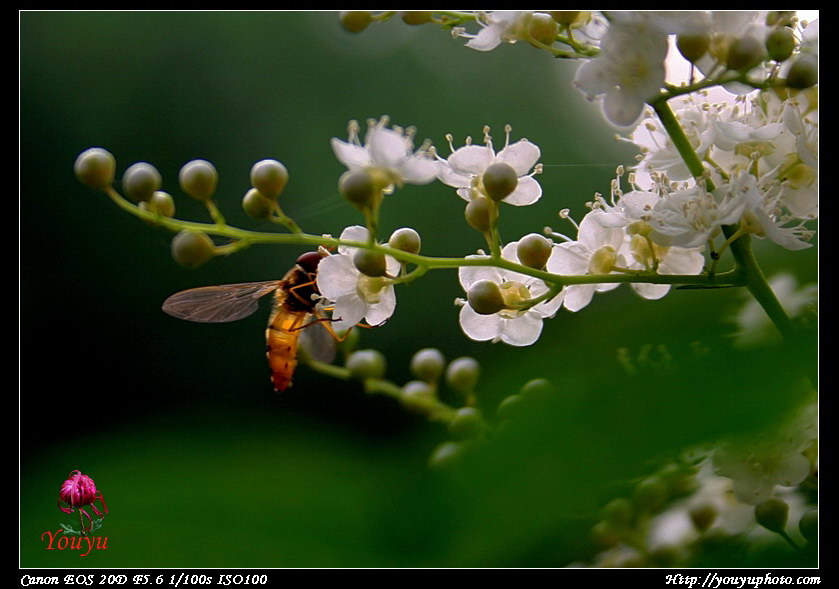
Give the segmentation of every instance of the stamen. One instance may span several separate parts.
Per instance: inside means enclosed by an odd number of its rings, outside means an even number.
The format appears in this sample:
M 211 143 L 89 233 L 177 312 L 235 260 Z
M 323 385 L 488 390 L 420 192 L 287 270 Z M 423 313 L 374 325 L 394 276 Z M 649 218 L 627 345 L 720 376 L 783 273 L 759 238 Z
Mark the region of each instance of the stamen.
M 551 227 L 547 226 L 543 230 L 543 232 L 546 236 L 562 240 L 566 242 L 571 242 L 575 240 L 561 233 L 554 231 Z
M 360 126 L 357 120 L 350 120 L 348 124 L 348 136 L 350 143 L 360 145 L 359 134 L 360 130 Z
M 445 135 L 445 138 L 449 144 L 450 150 L 452 152 L 456 151 L 453 145 L 453 135 L 449 133 Z
M 558 214 L 560 218 L 567 220 L 579 231 L 579 225 L 570 215 L 570 209 L 567 208 L 560 210 Z M 597 194 L 594 196 L 598 197 L 601 195 Z

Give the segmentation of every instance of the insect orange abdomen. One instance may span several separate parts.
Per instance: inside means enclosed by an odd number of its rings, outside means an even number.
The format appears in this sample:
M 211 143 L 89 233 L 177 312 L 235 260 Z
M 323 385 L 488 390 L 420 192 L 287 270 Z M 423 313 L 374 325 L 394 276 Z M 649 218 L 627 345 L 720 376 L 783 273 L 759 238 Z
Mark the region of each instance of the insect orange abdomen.
M 272 379 L 275 389 L 279 391 L 285 391 L 291 384 L 293 374 L 297 364 L 297 344 L 300 333 L 299 329 L 308 313 L 297 311 L 287 311 L 281 302 L 272 315 L 269 325 L 266 331 L 267 356 L 272 375 Z

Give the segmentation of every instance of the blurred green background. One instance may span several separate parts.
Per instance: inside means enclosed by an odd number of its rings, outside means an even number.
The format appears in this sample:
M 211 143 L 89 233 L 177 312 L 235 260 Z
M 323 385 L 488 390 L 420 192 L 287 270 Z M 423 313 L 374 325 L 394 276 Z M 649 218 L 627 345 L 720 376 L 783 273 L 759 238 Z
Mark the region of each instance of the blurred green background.
M 458 469 L 441 472 L 426 468 L 429 453 L 448 436 L 444 428 L 405 412 L 391 399 L 367 396 L 356 383 L 338 382 L 299 368 L 294 387 L 281 396 L 271 391 L 264 354 L 264 312 L 225 326 L 190 324 L 163 315 L 159 305 L 170 293 L 197 285 L 278 279 L 303 249 L 257 247 L 194 270 L 181 269 L 169 256 L 169 233 L 142 223 L 74 180 L 74 158 L 87 147 L 101 146 L 115 154 L 119 175 L 136 160 L 154 163 L 177 202 L 179 218 L 206 221 L 206 213 L 177 188 L 177 170 L 191 158 L 209 159 L 221 173 L 217 202 L 233 226 L 272 230 L 247 218 L 239 208 L 252 163 L 267 157 L 282 160 L 291 172 L 283 209 L 311 233 L 335 233 L 362 219 L 335 191 L 342 167 L 331 152 L 330 137 L 346 138 L 347 121 L 389 115 L 395 125 L 416 125 L 418 140 L 430 138 L 445 157 L 447 132 L 460 144 L 489 125 L 499 146 L 506 124 L 541 147 L 543 199 L 532 207 L 504 210 L 502 233 L 509 241 L 548 225 L 572 233 L 556 213 L 567 206 L 578 220 L 595 191 L 607 193 L 617 163 L 631 164 L 633 153 L 570 86 L 575 67 L 520 43 L 480 54 L 435 27 L 408 27 L 397 19 L 352 36 L 341 29 L 335 12 L 22 12 L 20 16 L 21 188 L 20 565 L 24 567 L 260 567 L 561 566 L 592 554 L 588 531 L 599 506 L 613 496 L 620 481 L 645 473 L 652 461 L 727 431 L 760 426 L 785 412 L 796 362 L 814 361 L 814 348 L 802 347 L 800 359 L 773 349 L 737 356 L 727 349 L 732 327 L 724 321 L 743 299 L 742 291 L 679 291 L 658 302 L 643 301 L 626 288 L 598 297 L 588 309 L 547 321 L 540 343 L 525 349 L 469 342 L 458 328 L 454 298 L 462 295 L 454 271 L 437 271 L 398 291 L 398 311 L 383 328 L 363 332 L 361 346 L 385 350 L 392 381 L 407 382 L 409 356 L 422 347 L 437 346 L 449 359 L 468 354 L 482 361 L 481 407 L 492 420 L 497 403 L 533 377 L 551 378 L 559 393 L 520 428 L 510 427 Z M 463 203 L 448 186 L 405 187 L 385 202 L 382 233 L 407 225 L 419 230 L 428 255 L 465 255 L 484 245 L 462 218 Z M 62 480 L 75 468 L 93 477 L 112 510 L 99 533 L 108 537 L 108 549 L 87 555 L 47 550 L 40 536 L 63 521 L 55 503 Z M 618 347 L 639 351 L 644 344 L 665 344 L 683 369 L 644 380 L 626 378 L 615 359 Z M 768 272 L 792 267 L 800 281 L 816 280 L 816 251 L 789 253 L 759 242 L 757 251 Z M 701 361 L 689 358 L 691 343 L 699 341 L 712 351 Z

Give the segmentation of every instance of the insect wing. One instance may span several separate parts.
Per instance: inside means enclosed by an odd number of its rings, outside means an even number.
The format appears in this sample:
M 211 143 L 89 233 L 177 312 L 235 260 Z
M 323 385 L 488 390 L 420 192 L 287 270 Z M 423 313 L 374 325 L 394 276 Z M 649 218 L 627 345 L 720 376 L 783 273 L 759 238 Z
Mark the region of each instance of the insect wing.
M 194 322 L 209 323 L 231 322 L 249 316 L 258 309 L 258 299 L 277 290 L 281 286 L 281 281 L 274 281 L 243 283 L 195 288 L 179 292 L 167 298 L 162 307 L 163 311 L 174 317 Z
M 301 330 L 298 346 L 303 353 L 307 354 L 317 361 L 325 363 L 332 363 L 336 356 L 337 349 L 335 337 L 321 324 L 319 325 L 307 325 Z M 310 320 L 320 323 L 311 317 L 309 317 Z

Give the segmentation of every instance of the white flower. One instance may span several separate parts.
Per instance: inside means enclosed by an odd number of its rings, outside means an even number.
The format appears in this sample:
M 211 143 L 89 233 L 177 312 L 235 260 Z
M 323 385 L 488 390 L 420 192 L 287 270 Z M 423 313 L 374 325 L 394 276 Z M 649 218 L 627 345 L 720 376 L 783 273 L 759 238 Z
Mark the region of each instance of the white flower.
M 737 499 L 743 503 L 756 505 L 768 499 L 772 494 L 776 485 L 787 487 L 798 485 L 811 473 L 811 463 L 803 453 L 817 439 L 816 416 L 816 406 L 808 406 L 793 421 L 774 436 L 768 436 L 756 441 L 750 441 L 736 445 L 728 444 L 717 449 L 713 456 L 714 471 L 718 474 L 732 479 L 734 492 Z
M 663 173 L 671 180 L 689 180 L 692 175 L 669 137 L 655 117 L 650 117 L 642 121 L 630 135 L 630 140 L 641 148 L 644 158 L 638 169 L 650 174 Z M 712 146 L 715 135 L 714 119 L 710 113 L 714 108 L 710 105 L 696 104 L 692 96 L 683 102 L 681 107 L 674 109 L 674 113 L 698 157 L 703 160 Z
M 720 189 L 730 194 L 736 194 L 745 200 L 746 207 L 741 220 L 741 226 L 749 232 L 759 237 L 766 238 L 789 250 L 801 250 L 812 246 L 808 241 L 814 233 L 804 225 L 804 221 L 799 220 L 784 213 L 781 202 L 784 195 L 784 187 L 774 180 L 772 171 L 759 181 L 749 173 L 743 172 L 736 176 L 725 186 Z
M 788 100 L 783 111 L 783 120 L 788 132 L 795 138 L 796 152 L 785 155 L 786 165 L 782 167 L 786 184 L 783 197 L 783 204 L 797 218 L 816 218 L 818 214 L 818 150 L 819 130 L 817 120 L 818 112 L 804 116 L 799 105 Z
M 649 215 L 649 221 L 652 228 L 651 238 L 660 245 L 672 245 L 689 248 L 701 246 L 720 232 L 721 226 L 736 223 L 740 218 L 747 205 L 744 195 L 736 191 L 726 190 L 718 190 L 713 194 L 709 193 L 701 186 L 695 186 L 663 195 Z
M 736 345 L 745 348 L 753 347 L 765 343 L 777 342 L 779 338 L 777 329 L 761 306 L 752 296 L 748 296 L 745 302 L 732 319 L 739 329 L 734 336 Z M 769 286 L 784 309 L 791 318 L 795 318 L 802 314 L 807 307 L 816 303 L 818 295 L 818 287 L 815 283 L 799 286 L 795 277 L 790 274 L 783 273 L 773 276 L 769 281 Z
M 620 19 L 611 23 L 601 43 L 601 52 L 596 58 L 582 64 L 578 70 L 574 82 L 575 86 L 590 100 L 602 97 L 602 108 L 606 119 L 614 125 L 624 128 L 634 126 L 641 115 L 647 100 L 654 98 L 663 86 L 666 72 L 664 63 L 668 49 L 667 35 L 653 18 Z
M 370 325 L 379 325 L 388 319 L 395 310 L 396 300 L 393 286 L 388 277 L 369 277 L 359 272 L 353 261 L 353 256 L 358 248 L 339 246 L 338 253 L 324 258 L 319 263 L 317 277 L 317 285 L 320 292 L 327 300 L 334 303 L 333 324 L 336 330 L 348 329 L 364 320 Z M 368 230 L 360 226 L 350 226 L 341 233 L 341 240 L 366 242 L 368 238 Z M 387 256 L 387 276 L 396 276 L 401 268 L 399 262 Z
M 521 21 L 534 11 L 490 11 L 478 13 L 478 21 L 482 28 L 476 35 L 471 35 L 461 32 L 460 36 L 471 38 L 465 46 L 481 51 L 490 51 L 498 46 L 503 42 L 513 43 L 519 39 L 519 26 Z
M 336 157 L 350 170 L 372 170 L 384 175 L 390 185 L 401 185 L 405 183 L 421 185 L 433 181 L 437 175 L 437 162 L 426 149 L 413 150 L 413 129 L 405 130 L 395 127 L 387 128 L 388 119 L 384 116 L 379 122 L 369 121 L 364 146 L 361 145 L 358 135 L 358 124 L 352 120 L 349 126 L 349 141 L 345 142 L 333 137 L 331 143 Z
M 816 19 L 809 23 L 802 33 L 802 42 L 800 48 L 801 51 L 805 53 L 810 53 L 818 56 L 819 50 L 819 19 Z
M 504 309 L 492 315 L 479 314 L 463 300 L 459 318 L 461 328 L 468 337 L 477 341 L 502 341 L 513 346 L 527 346 L 537 341 L 541 333 L 543 319 L 552 317 L 562 304 L 563 292 L 550 300 L 543 301 L 525 310 Z M 505 301 L 511 303 L 522 303 L 546 293 L 549 289 L 541 280 L 504 269 L 485 266 L 464 266 L 459 269 L 459 279 L 462 286 L 467 293 L 476 282 L 488 280 L 498 285 L 504 294 Z M 518 257 L 516 253 L 518 242 L 511 242 L 502 249 L 502 258 L 518 263 Z M 483 255 L 470 255 L 466 259 L 489 258 Z
M 729 48 L 734 41 L 748 37 L 753 37 L 763 44 L 767 36 L 766 16 L 765 12 L 755 11 L 730 11 L 712 11 L 710 20 L 704 32 L 712 39 L 708 52 L 695 63 L 697 67 L 707 78 L 713 75 L 720 66 L 726 64 Z M 733 94 L 746 94 L 753 91 L 753 87 L 739 83 L 725 84 L 725 89 Z
M 701 273 L 705 261 L 701 248 L 685 248 L 674 246 L 665 247 L 654 244 L 650 248 L 650 242 L 641 235 L 635 234 L 629 238 L 629 246 L 632 262 L 627 266 L 631 269 L 644 269 L 649 267 L 654 263 L 653 256 L 657 264 L 656 273 L 663 275 L 695 275 Z M 649 300 L 657 300 L 666 295 L 672 289 L 670 284 L 631 283 L 632 288 L 642 297 Z
M 626 235 L 623 227 L 607 227 L 598 222 L 596 218 L 601 212 L 593 211 L 585 216 L 579 225 L 577 241 L 565 242 L 557 246 L 547 263 L 547 270 L 553 273 L 569 275 L 610 274 L 616 265 L 624 266 L 625 260 L 621 251 Z M 569 310 L 575 312 L 587 306 L 591 301 L 595 292 L 605 292 L 618 287 L 620 283 L 605 283 L 601 284 L 566 285 L 563 305 Z
M 488 167 L 496 163 L 508 164 L 515 171 L 517 182 L 515 189 L 502 200 L 506 203 L 519 206 L 531 204 L 539 200 L 542 194 L 542 188 L 532 175 L 541 172 L 541 165 L 537 163 L 540 156 L 539 147 L 524 138 L 512 144 L 509 143 L 511 128 L 507 125 L 505 147 L 497 153 L 494 150 L 488 127 L 484 129 L 484 146 L 474 145 L 469 138 L 466 145 L 457 149 L 452 146 L 452 153 L 446 160 L 442 160 L 438 172 L 440 180 L 447 185 L 457 188 L 458 195 L 468 202 L 472 197 L 472 190 L 483 192 L 482 178 Z

